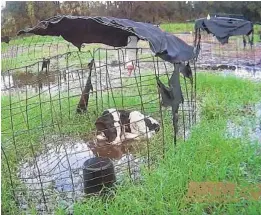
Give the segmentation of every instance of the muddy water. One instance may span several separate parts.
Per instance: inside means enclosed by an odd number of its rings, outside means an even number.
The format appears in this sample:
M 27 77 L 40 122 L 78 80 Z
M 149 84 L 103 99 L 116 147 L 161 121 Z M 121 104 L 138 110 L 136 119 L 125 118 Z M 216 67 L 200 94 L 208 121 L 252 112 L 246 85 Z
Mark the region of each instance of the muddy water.
M 210 70 L 216 70 L 219 65 L 235 66 L 243 70 L 246 69 L 255 69 L 260 72 L 261 70 L 261 42 L 255 42 L 252 50 L 249 44 L 244 48 L 242 38 L 240 37 L 230 37 L 228 44 L 223 45 L 218 42 L 216 38 L 211 35 L 203 34 L 201 40 L 201 50 L 197 62 L 197 66 L 199 69 L 207 67 Z M 174 34 L 191 45 L 193 44 L 193 34 Z
M 27 199 L 21 195 L 19 199 L 20 207 L 26 210 L 29 203 L 33 203 L 40 210 L 46 210 L 47 205 L 49 212 L 53 211 L 56 206 L 53 202 L 72 211 L 72 207 L 75 201 L 79 201 L 84 199 L 82 171 L 82 166 L 85 160 L 95 156 L 110 157 L 114 163 L 117 182 L 123 182 L 130 173 L 132 179 L 137 180 L 141 179 L 140 167 L 146 164 L 145 158 L 135 158 L 135 153 L 139 148 L 137 144 L 143 145 L 141 142 L 134 144 L 136 142 L 128 142 L 118 146 L 109 145 L 103 142 L 96 143 L 78 138 L 66 136 L 61 137 L 54 135 L 43 141 L 43 145 L 46 145 L 45 149 L 35 158 L 36 162 L 33 160 L 25 160 L 20 163 L 18 176 L 23 183 L 23 189 L 31 199 Z M 240 138 L 247 137 L 253 143 L 257 142 L 261 145 L 261 102 L 253 106 L 245 107 L 239 110 L 246 116 L 241 117 L 236 122 L 233 118 L 227 121 L 227 130 L 226 134 L 227 138 Z M 43 204 L 43 199 L 42 188 L 45 195 L 46 203 L 47 204 Z M 39 174 L 41 179 L 41 184 L 39 178 Z M 40 173 L 38 172 L 39 167 Z
M 124 181 L 128 175 L 133 179 L 137 180 L 141 178 L 140 167 L 146 163 L 143 158 L 136 158 L 131 154 L 126 154 L 127 150 L 130 149 L 130 143 L 120 146 L 105 145 L 105 143 L 99 143 L 99 146 L 95 145 L 91 142 L 86 142 L 79 138 L 74 138 L 67 136 L 62 137 L 58 136 L 51 136 L 42 143 L 47 147 L 34 159 L 21 161 L 18 176 L 23 183 L 21 194 L 19 198 L 20 207 L 25 210 L 29 207 L 29 203 L 35 205 L 39 211 L 48 209 L 51 213 L 57 205 L 56 204 L 67 208 L 72 206 L 75 201 L 82 200 L 85 196 L 83 190 L 83 178 L 82 167 L 84 162 L 90 158 L 98 155 L 112 158 L 114 164 L 117 182 L 120 183 Z M 46 204 L 42 203 L 44 202 L 43 191 L 45 196 Z M 27 195 L 22 195 L 23 191 L 27 193 Z M 27 200 L 26 196 L 31 198 Z
M 55 95 L 59 92 L 68 92 L 72 95 L 80 94 L 84 88 L 89 74 L 89 69 L 83 65 L 81 69 L 80 61 L 66 67 L 64 66 L 59 67 L 56 61 L 51 61 L 50 70 L 39 71 L 39 65 L 41 68 L 41 63 L 33 65 L 27 68 L 23 68 L 15 69 L 11 71 L 3 73 L 1 77 L 1 90 L 3 95 L 7 95 L 10 93 L 14 94 L 19 93 L 26 93 L 32 94 L 42 92 L 50 93 Z M 123 53 L 119 54 L 118 51 L 108 51 L 108 60 L 104 59 L 95 62 L 95 65 L 92 71 L 92 83 L 94 90 L 100 91 L 101 90 L 105 90 L 114 87 L 120 87 L 122 82 L 121 78 L 125 78 L 129 77 L 128 72 L 127 65 L 131 63 L 136 64 L 136 51 L 132 50 L 128 50 L 125 54 Z M 154 66 L 153 62 L 146 60 L 149 58 L 145 56 L 149 53 L 147 49 L 138 54 L 140 54 L 146 57 L 138 63 L 142 74 L 145 69 L 147 73 L 150 70 L 154 71 Z M 133 71 L 132 76 L 135 75 Z M 139 71 L 135 72 L 139 74 Z
M 2 75 L 2 82 L 1 89 L 3 95 L 8 95 L 10 92 L 14 94 L 20 93 L 24 93 L 26 92 L 30 94 L 36 94 L 40 92 L 52 93 L 55 94 L 59 92 L 66 92 L 69 88 L 72 93 L 77 89 L 81 87 L 85 87 L 83 82 L 85 78 L 87 81 L 87 75 L 85 72 L 77 70 L 78 71 L 70 72 L 67 70 L 59 72 L 56 71 L 42 72 L 38 74 L 30 73 L 31 72 L 23 73 L 23 72 L 16 74 Z
M 71 96 L 81 94 L 82 90 L 83 90 L 87 80 L 89 71 L 87 70 L 76 70 L 72 71 L 66 70 L 61 71 L 50 71 L 47 73 L 43 72 L 39 74 L 29 73 L 24 73 L 5 75 L 1 75 L 1 89 L 2 95 L 5 95 L 21 93 L 21 94 L 26 92 L 30 94 L 46 93 L 56 95 L 56 94 L 69 91 Z M 228 75 L 232 75 L 237 77 L 261 81 L 261 64 L 251 65 L 245 62 L 243 66 L 236 66 L 232 64 L 218 64 L 213 66 L 213 64 L 201 64 L 198 69 L 202 69 L 202 71 L 211 72 L 209 71 L 216 72 L 225 76 Z M 119 71 L 119 66 L 115 67 L 110 67 L 108 70 L 105 68 L 100 69 L 97 73 L 92 75 L 92 82 L 94 90 L 99 91 L 109 89 L 112 87 L 120 87 L 122 83 L 121 78 L 125 79 L 129 77 L 127 69 L 121 66 L 121 74 Z M 141 75 L 143 71 L 153 71 L 155 70 L 153 62 L 141 62 L 140 67 Z M 159 65 L 164 68 L 160 68 L 159 73 L 165 73 L 165 65 L 169 73 L 172 69 L 169 64 L 162 64 Z M 108 79 L 107 72 L 109 72 L 110 76 Z M 133 77 L 134 73 L 130 76 Z M 151 73 L 153 76 L 154 72 Z
M 222 45 L 216 42 L 213 37 L 211 43 L 202 43 L 202 49 L 199 56 L 197 64 L 199 68 L 203 68 L 207 67 L 211 70 L 215 70 L 219 68 L 225 70 L 229 67 L 233 68 L 233 70 L 238 70 L 238 73 L 244 73 L 245 70 L 249 71 L 250 70 L 254 70 L 254 72 L 259 73 L 261 72 L 261 43 L 255 43 L 252 49 L 248 45 L 245 49 L 241 40 L 238 38 L 234 40 L 230 40 L 228 44 Z
M 45 92 L 49 91 L 54 94 L 58 92 L 69 91 L 73 94 L 80 94 L 88 77 L 88 68 L 79 69 L 80 62 L 76 65 L 69 65 L 69 68 L 58 68 L 55 61 L 53 61 L 49 72 L 42 71 L 37 74 L 33 71 L 39 71 L 37 65 L 31 68 L 30 71 L 25 72 L 25 69 L 18 69 L 11 72 L 2 74 L 1 81 L 1 90 L 3 95 L 7 95 L 10 91 L 14 93 L 27 91 L 28 92 L 37 93 L 40 91 Z M 240 39 L 232 40 L 227 44 L 223 46 L 216 42 L 214 38 L 210 37 L 208 42 L 203 40 L 201 50 L 197 63 L 198 70 L 204 69 L 202 70 L 214 71 L 218 70 L 225 74 L 231 74 L 240 77 L 260 80 L 261 74 L 261 43 L 256 43 L 252 49 L 249 47 L 243 50 L 243 44 L 241 44 Z M 106 60 L 104 59 L 99 62 L 98 61 L 94 64 L 96 69 L 92 76 L 92 84 L 94 85 L 94 89 L 103 90 L 107 88 L 120 86 L 120 77 L 127 78 L 128 76 L 128 71 L 126 67 L 128 61 L 135 64 L 135 54 L 130 50 L 125 53 L 119 54 L 118 51 L 108 51 L 109 58 L 107 63 L 111 65 L 105 66 Z M 151 75 L 154 74 L 155 65 L 147 60 L 140 60 L 139 67 L 141 73 L 152 71 Z M 173 69 L 171 65 L 160 63 L 159 67 L 160 73 L 164 73 L 166 69 L 170 71 Z M 150 51 L 145 49 L 139 53 L 139 56 L 150 56 Z M 110 77 L 111 83 L 107 83 L 109 82 L 106 72 Z
M 226 75 L 232 75 L 238 77 L 261 81 L 261 43 L 255 43 L 252 49 L 248 44 L 246 48 L 243 47 L 242 38 L 237 38 L 233 40 L 230 40 L 228 44 L 222 45 L 216 41 L 215 37 L 207 37 L 211 40 L 209 42 L 203 41 L 200 54 L 197 63 L 197 67 L 200 69 L 204 69 L 208 71 L 215 71 L 219 70 L 219 73 Z

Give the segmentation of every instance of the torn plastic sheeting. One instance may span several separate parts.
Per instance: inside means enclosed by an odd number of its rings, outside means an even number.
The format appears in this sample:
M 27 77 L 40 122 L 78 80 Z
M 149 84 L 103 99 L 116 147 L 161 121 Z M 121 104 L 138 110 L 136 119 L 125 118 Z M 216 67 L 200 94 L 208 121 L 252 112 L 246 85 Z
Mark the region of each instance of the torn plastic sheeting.
M 201 29 L 205 31 L 214 35 L 218 40 L 222 44 L 228 43 L 228 40 L 230 36 L 249 35 L 253 32 L 253 23 L 249 21 L 245 20 L 230 18 L 220 17 L 216 17 L 218 18 L 212 17 L 214 18 L 206 19 L 208 18 L 197 19 L 195 22 L 195 31 L 197 32 L 198 29 Z
M 174 143 L 176 146 L 176 137 L 178 130 L 178 111 L 180 103 L 184 103 L 184 100 L 181 89 L 180 80 L 179 81 L 180 73 L 180 69 L 184 69 L 183 65 L 177 64 L 175 64 L 174 70 L 172 75 L 168 83 L 169 87 L 167 87 L 160 81 L 159 77 L 156 77 L 160 93 L 162 98 L 162 102 L 161 105 L 165 107 L 171 106 L 172 110 L 174 133 Z
M 41 21 L 39 24 L 32 28 L 26 29 L 18 32 L 18 36 L 27 33 L 31 33 L 44 36 L 60 36 L 80 49 L 83 43 L 100 43 L 116 47 L 123 47 L 127 45 L 129 36 L 137 36 L 139 39 L 148 41 L 151 49 L 155 54 L 157 56 L 171 63 L 188 61 L 194 58 L 194 54 L 193 47 L 189 45 L 182 40 L 172 34 L 163 31 L 159 28 L 149 23 L 137 22 L 130 20 L 111 17 L 96 17 L 74 16 L 57 16 Z

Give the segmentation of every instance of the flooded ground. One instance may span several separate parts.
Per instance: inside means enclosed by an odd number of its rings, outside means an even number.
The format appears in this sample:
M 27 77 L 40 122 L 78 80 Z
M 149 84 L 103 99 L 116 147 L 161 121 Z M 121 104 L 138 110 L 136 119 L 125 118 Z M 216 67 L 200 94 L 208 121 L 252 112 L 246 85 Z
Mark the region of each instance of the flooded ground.
M 251 142 L 249 143 L 254 147 L 255 151 L 255 156 L 261 156 L 261 103 L 258 103 L 252 106 L 247 106 L 243 107 L 238 111 L 242 113 L 242 116 L 228 119 L 226 127 L 226 131 L 225 136 L 228 138 L 233 138 L 240 139 L 244 142 L 245 139 L 247 143 Z M 254 183 L 261 182 L 260 178 L 260 174 L 253 173 L 253 169 L 249 167 L 248 161 L 244 161 L 246 162 L 241 162 L 240 165 L 239 170 L 249 183 Z
M 72 60 L 68 59 L 67 66 L 63 56 L 58 60 L 51 60 L 50 63 L 49 69 L 45 69 L 41 70 L 42 65 L 42 61 L 24 68 L 18 68 L 8 71 L 2 73 L 1 78 L 1 90 L 3 95 L 6 95 L 26 92 L 30 94 L 39 93 L 50 93 L 54 95 L 60 92 L 68 92 L 72 95 L 80 94 L 84 88 L 89 75 L 90 70 L 87 66 L 91 59 L 89 60 L 85 60 L 84 65 L 79 57 L 75 54 L 70 56 Z M 100 59 L 96 58 L 91 77 L 92 83 L 94 90 L 99 91 L 122 86 L 122 82 L 129 77 L 129 72 L 127 68 L 128 63 L 131 63 L 135 65 L 136 70 L 132 72 L 132 79 L 135 72 L 137 76 L 150 73 L 152 75 L 154 75 L 156 68 L 152 58 L 147 48 L 139 52 L 140 57 L 137 62 L 135 50 L 129 50 L 125 53 L 114 50 L 108 50 L 106 54 L 106 59 Z M 167 71 L 165 70 L 173 67 L 164 63 L 160 62 L 161 69 L 159 69 L 160 74 Z
M 145 160 L 142 158 L 138 158 L 131 154 L 125 152 L 117 146 L 113 146 L 109 145 L 101 147 L 94 146 L 91 142 L 86 142 L 81 139 L 74 138 L 67 136 L 58 136 L 53 135 L 47 139 L 42 143 L 45 147 L 45 149 L 33 159 L 25 161 L 21 161 L 18 176 L 23 184 L 21 188 L 21 194 L 19 198 L 20 207 L 25 210 L 28 208 L 29 204 L 36 206 L 37 210 L 42 211 L 46 211 L 52 212 L 57 205 L 67 208 L 71 208 L 75 201 L 83 200 L 85 196 L 83 189 L 83 175 L 82 171 L 83 163 L 88 159 L 98 155 L 109 157 L 112 159 L 114 165 L 116 177 L 116 183 L 123 183 L 129 175 L 134 180 L 139 180 L 141 176 L 140 170 L 141 166 L 145 164 Z M 27 192 L 26 196 L 22 195 L 23 192 Z M 26 198 L 30 196 L 30 200 Z
M 134 180 L 141 180 L 141 167 L 145 165 L 146 161 L 145 157 L 137 157 L 135 154 L 135 148 L 132 142 L 119 146 L 106 145 L 105 143 L 96 143 L 79 138 L 64 136 L 54 135 L 41 142 L 46 148 L 34 159 L 21 161 L 18 176 L 23 183 L 21 188 L 22 192 L 26 192 L 30 199 L 21 194 L 19 199 L 20 207 L 26 210 L 29 203 L 35 205 L 39 211 L 47 209 L 52 212 L 56 206 L 52 203 L 54 202 L 72 212 L 73 203 L 84 199 L 82 165 L 87 159 L 96 156 L 109 157 L 112 159 L 115 169 L 117 183 L 123 183 L 129 176 Z M 227 123 L 227 127 L 226 138 L 248 138 L 252 144 L 256 143 L 261 144 L 261 102 L 253 106 L 249 106 L 243 107 L 238 111 L 244 115 L 236 119 L 229 119 Z M 43 203 L 43 193 L 44 192 L 46 204 Z M 189 132 L 189 130 L 186 130 L 186 139 Z M 135 144 L 145 144 L 139 142 Z
M 43 93 L 49 91 L 54 94 L 58 91 L 63 92 L 70 90 L 72 94 L 76 93 L 80 94 L 85 85 L 89 71 L 86 66 L 90 59 L 90 54 L 84 52 L 82 56 L 75 53 L 64 55 L 51 59 L 50 68 L 47 73 L 41 70 L 42 63 L 40 59 L 39 63 L 22 68 L 17 68 L 6 72 L 2 71 L 1 83 L 1 90 L 3 95 L 13 92 L 29 92 L 38 93 L 40 89 Z M 209 72 L 218 71 L 225 75 L 229 74 L 244 78 L 248 78 L 254 80 L 261 80 L 261 43 L 255 43 L 252 49 L 248 45 L 244 50 L 242 38 L 231 39 L 228 44 L 222 45 L 212 36 L 208 35 L 202 38 L 201 51 L 197 63 L 197 71 L 204 70 Z M 125 52 L 117 50 L 109 50 L 101 49 L 96 53 L 95 66 L 92 76 L 92 82 L 94 89 L 101 90 L 113 87 L 118 87 L 122 84 L 120 79 L 129 77 L 127 68 L 128 62 L 133 63 L 136 69 L 136 74 L 147 74 L 162 73 L 171 72 L 173 68 L 171 64 L 165 63 L 161 61 L 157 62 L 155 57 L 153 63 L 153 58 L 146 42 L 141 42 L 138 47 L 142 47 L 137 54 L 138 58 L 136 58 L 136 50 L 130 50 Z M 176 35 L 191 44 L 193 37 L 189 34 L 184 35 Z M 133 71 L 131 77 L 135 76 Z M 4 52 L 2 55 L 5 56 Z
M 21 162 L 20 165 L 18 176 L 23 183 L 22 190 L 31 198 L 26 200 L 26 196 L 21 195 L 19 200 L 21 208 L 26 210 L 29 203 L 36 205 L 38 210 L 46 210 L 46 205 L 49 211 L 53 211 L 55 207 L 54 202 L 63 207 L 71 211 L 73 205 L 76 201 L 80 201 L 84 199 L 82 165 L 87 159 L 96 156 L 109 157 L 112 159 L 115 169 L 117 183 L 121 183 L 130 176 L 134 180 L 141 180 L 141 167 L 145 165 L 146 161 L 145 157 L 137 157 L 135 154 L 135 147 L 132 142 L 119 146 L 114 146 L 103 143 L 97 143 L 79 138 L 54 135 L 44 140 L 42 144 L 47 147 L 33 160 L 26 160 Z M 226 138 L 247 138 L 253 143 L 257 143 L 261 144 L 261 102 L 253 106 L 243 107 L 238 111 L 243 113 L 243 116 L 236 119 L 228 119 L 227 126 Z M 43 203 L 43 192 L 45 196 L 46 204 Z M 186 139 L 189 134 L 189 130 L 186 130 Z M 136 144 L 145 144 L 138 141 Z M 179 134 L 182 136 L 182 129 Z
M 76 200 L 80 200 L 84 197 L 82 181 L 82 164 L 87 159 L 99 155 L 111 157 L 115 166 L 117 182 L 123 181 L 126 174 L 131 176 L 134 179 L 140 179 L 140 167 L 146 163 L 144 158 L 136 158 L 134 153 L 126 153 L 126 149 L 108 146 L 104 148 L 95 146 L 90 142 L 67 136 L 63 137 L 57 136 L 52 136 L 49 140 L 45 140 L 46 149 L 35 158 L 36 162 L 27 160 L 21 161 L 18 176 L 23 183 L 22 190 L 26 191 L 26 195 L 20 195 L 19 199 L 20 207 L 26 209 L 29 203 L 33 203 L 40 211 L 45 209 L 48 204 L 48 210 L 52 211 L 55 206 L 52 202 L 59 202 L 60 205 L 70 208 Z M 2 95 L 13 95 L 27 93 L 34 94 L 43 93 L 55 95 L 64 92 L 69 92 L 70 96 L 79 95 L 84 87 L 88 77 L 89 71 L 86 67 L 81 67 L 78 61 L 76 66 L 75 61 L 68 66 L 62 65 L 58 65 L 56 60 L 47 72 L 39 70 L 39 65 L 35 65 L 30 68 L 24 69 L 17 69 L 11 72 L 3 73 L 1 77 L 1 87 Z M 198 70 L 206 70 L 206 72 L 216 72 L 226 76 L 230 75 L 241 78 L 245 78 L 257 81 L 261 81 L 261 44 L 255 44 L 253 51 L 248 47 L 244 50 L 239 40 L 233 41 L 230 44 L 222 46 L 216 43 L 212 44 L 213 40 L 209 38 L 209 41 L 203 41 L 201 54 L 197 64 Z M 109 62 L 110 66 L 105 66 L 106 62 L 104 59 L 100 61 L 95 61 L 95 71 L 92 76 L 93 89 L 98 90 L 104 90 L 114 87 L 119 87 L 129 77 L 125 60 L 121 60 L 117 57 L 112 57 Z M 257 142 L 261 144 L 261 106 L 259 102 L 255 107 L 249 107 L 251 113 L 251 117 L 247 114 L 236 121 L 230 118 L 227 123 L 227 137 L 239 138 L 247 136 L 253 142 Z M 151 59 L 141 60 L 137 66 L 139 73 L 149 72 L 153 75 L 156 69 L 159 73 L 164 73 L 173 69 L 171 65 L 160 62 L 158 71 L 155 67 L 156 63 Z M 184 132 L 185 139 L 190 134 L 187 128 Z M 143 56 L 145 59 L 149 52 L 143 52 Z M 45 204 L 43 200 L 43 193 L 47 203 Z M 128 58 L 130 61 L 133 57 Z M 196 117 L 198 122 L 199 116 Z
M 239 40 L 234 41 L 234 43 L 221 46 L 220 44 L 208 44 L 206 43 L 202 45 L 202 49 L 198 61 L 197 66 L 198 70 L 204 70 L 208 72 L 210 71 L 219 73 L 223 75 L 231 75 L 236 77 L 249 79 L 255 81 L 261 81 L 261 43 L 256 43 L 252 49 L 249 46 L 245 49 L 242 47 L 243 45 L 239 43 Z M 219 48 L 216 47 L 219 46 Z

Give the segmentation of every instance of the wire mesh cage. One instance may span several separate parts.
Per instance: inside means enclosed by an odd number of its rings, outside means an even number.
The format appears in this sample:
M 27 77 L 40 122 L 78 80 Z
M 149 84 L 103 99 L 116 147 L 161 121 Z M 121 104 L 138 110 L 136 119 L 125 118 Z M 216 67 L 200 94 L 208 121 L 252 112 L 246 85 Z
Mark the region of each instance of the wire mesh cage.
M 241 36 L 232 37 L 228 44 L 223 45 L 214 37 L 212 35 L 202 34 L 202 39 L 201 52 L 198 59 L 198 67 L 202 69 L 208 70 L 233 71 L 237 72 L 236 74 L 246 75 L 246 73 L 250 73 L 248 74 L 253 76 L 256 71 L 253 67 L 260 65 L 260 46 L 255 43 L 252 45 L 248 42 L 245 43 L 246 40 Z
M 251 22 L 241 16 L 224 14 L 223 15 L 211 14 L 206 18 L 198 19 L 186 23 L 186 31 L 176 36 L 180 37 L 189 44 L 194 44 L 195 48 L 199 44 L 200 50 L 197 59 L 197 68 L 201 71 L 224 73 L 224 75 L 235 75 L 239 77 L 243 77 L 260 80 L 261 60 L 260 34 L 261 29 L 260 25 Z M 197 32 L 195 30 L 196 22 L 203 19 L 206 21 L 213 19 L 218 24 L 222 25 L 221 30 L 231 24 L 231 29 L 226 29 L 224 35 L 229 34 L 230 36 L 227 43 L 223 43 L 214 35 L 217 31 L 214 26 L 210 29 L 203 25 Z M 240 32 L 236 32 L 237 30 L 233 24 L 236 25 L 242 21 L 243 25 L 238 27 L 246 28 Z M 247 36 L 246 34 L 247 25 L 252 25 L 251 32 Z M 221 23 L 222 20 L 227 20 L 228 24 Z
M 16 208 L 18 213 L 33 209 L 43 214 L 53 213 L 57 206 L 71 207 L 74 202 L 84 199 L 88 193 L 84 192 L 84 164 L 88 159 L 100 157 L 109 158 L 113 165 L 116 184 L 121 184 L 127 180 L 138 181 L 142 180 L 142 171 L 145 167 L 150 169 L 157 160 L 164 158 L 165 150 L 173 146 L 174 134 L 172 124 L 171 110 L 162 106 L 160 93 L 157 87 L 156 77 L 160 79 L 162 83 L 167 83 L 174 69 L 173 65 L 153 55 L 145 42 L 140 42 L 137 48 L 114 48 L 99 44 L 84 45 L 81 51 L 59 37 L 43 37 L 30 35 L 22 37 L 12 38 L 8 45 L 2 42 L 2 147 L 2 200 L 8 202 L 3 209 L 6 214 L 12 208 Z M 145 133 L 138 132 L 135 137 L 119 143 L 111 143 L 97 139 L 97 121 L 107 109 L 115 117 L 112 112 L 127 111 L 127 124 L 119 124 L 120 129 L 133 123 L 138 126 L 137 122 L 141 121 L 146 128 Z M 193 77 L 191 82 L 180 73 L 180 79 L 184 100 L 179 109 L 179 121 L 178 140 L 186 139 L 192 126 L 196 120 L 196 71 L 195 64 L 191 62 Z M 148 124 L 158 124 L 155 128 Z M 130 120 L 131 113 L 135 117 Z M 136 117 L 135 113 L 142 117 Z
M 197 68 L 202 72 L 212 72 L 227 75 L 236 75 L 234 76 L 257 80 L 261 79 L 260 71 L 261 69 L 261 53 L 260 40 L 261 25 L 258 23 L 253 23 L 252 29 L 253 31 L 249 35 L 245 35 L 245 30 L 236 35 L 233 35 L 235 30 L 233 25 L 227 32 L 231 34 L 228 40 L 228 43 L 222 44 L 213 33 L 206 28 L 202 28 L 199 30 L 200 38 L 196 38 L 195 23 L 198 20 L 205 18 L 199 18 L 195 20 L 189 20 L 183 25 L 181 29 L 175 28 L 175 25 L 166 23 L 162 25 L 162 29 L 175 33 L 175 35 L 182 39 L 187 43 L 196 47 L 195 37 L 200 44 L 200 50 L 197 59 Z M 214 18 L 216 23 L 219 23 L 218 16 L 221 20 L 226 19 L 230 22 L 245 22 L 244 25 L 247 26 L 249 21 L 246 20 L 242 15 L 224 14 L 219 15 L 217 14 L 211 14 L 204 20 L 210 20 Z M 222 22 L 219 26 L 227 27 Z

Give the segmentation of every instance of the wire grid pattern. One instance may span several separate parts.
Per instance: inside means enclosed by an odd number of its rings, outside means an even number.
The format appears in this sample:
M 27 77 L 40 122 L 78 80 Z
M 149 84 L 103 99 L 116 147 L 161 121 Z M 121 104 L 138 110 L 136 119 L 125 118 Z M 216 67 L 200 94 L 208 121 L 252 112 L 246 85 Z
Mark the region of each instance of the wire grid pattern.
M 237 70 L 241 73 L 244 73 L 243 69 L 248 71 L 252 75 L 256 74 L 257 70 L 261 70 L 261 44 L 257 37 L 254 39 L 254 43 L 252 47 L 249 43 L 248 39 L 246 39 L 246 45 L 244 46 L 243 36 L 234 36 L 230 37 L 228 43 L 223 45 L 211 34 L 201 31 L 201 49 L 197 61 L 197 68 L 201 70 Z M 174 34 L 192 46 L 194 42 L 194 30 L 188 23 L 185 31 L 191 33 L 181 34 Z
M 45 214 L 52 213 L 57 206 L 63 205 L 69 209 L 75 201 L 84 199 L 83 189 L 82 166 L 83 162 L 89 158 L 101 155 L 110 157 L 114 162 L 117 183 L 122 183 L 128 177 L 133 180 L 142 180 L 141 169 L 151 167 L 157 157 L 163 158 L 166 148 L 166 142 L 173 142 L 170 110 L 161 107 L 159 94 L 156 85 L 155 74 L 166 84 L 172 73 L 174 66 L 153 56 L 148 48 L 126 49 L 116 49 L 94 45 L 90 50 L 86 47 L 80 52 L 60 39 L 41 39 L 33 37 L 15 39 L 2 53 L 4 65 L 2 76 L 2 127 L 2 151 L 5 182 L 11 197 L 20 209 L 36 208 L 39 213 Z M 95 119 L 106 109 L 115 107 L 118 109 L 137 110 L 158 120 L 161 124 L 160 132 L 153 138 L 131 146 L 114 146 L 98 147 L 93 144 L 95 137 Z M 187 80 L 180 75 L 185 101 L 180 107 L 179 124 L 179 137 L 186 139 L 190 128 L 196 122 L 196 76 L 194 71 L 194 85 L 190 86 Z M 93 58 L 95 62 L 92 74 L 93 91 L 90 95 L 87 114 L 80 115 L 76 114 L 76 108 L 89 74 L 88 64 Z M 126 64 L 129 59 L 135 68 L 131 77 L 127 76 Z M 45 59 L 50 59 L 50 64 L 46 68 L 42 68 Z M 196 70 L 194 63 L 192 70 Z M 126 56 L 131 55 L 132 59 Z

